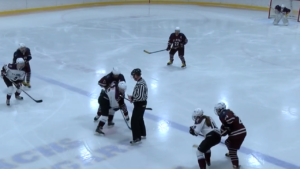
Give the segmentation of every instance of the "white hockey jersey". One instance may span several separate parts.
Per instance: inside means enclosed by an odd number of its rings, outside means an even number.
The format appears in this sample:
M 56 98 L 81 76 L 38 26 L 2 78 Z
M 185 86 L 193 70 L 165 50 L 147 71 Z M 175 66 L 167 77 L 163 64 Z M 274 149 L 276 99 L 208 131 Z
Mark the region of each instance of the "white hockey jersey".
M 203 116 L 199 117 L 195 120 L 194 130 L 195 134 L 204 136 L 205 138 L 206 136 L 206 135 L 212 131 L 214 131 L 220 134 L 221 134 L 220 131 L 212 118 L 208 116 L 205 117 L 208 117 L 210 119 L 211 123 L 211 127 L 207 126 L 206 122 L 206 118 Z
M 118 96 L 119 97 L 117 89 L 117 86 L 113 81 L 108 89 L 106 89 L 106 93 L 109 98 L 110 103 L 110 107 L 113 108 L 119 108 L 119 104 L 117 100 Z
M 5 75 L 9 80 L 14 81 L 21 81 L 19 80 L 23 81 L 25 77 L 25 73 L 24 69 L 19 70 L 17 69 L 17 65 L 15 64 L 7 64 L 9 65 L 5 65 L 2 67 L 2 71 L 6 74 Z

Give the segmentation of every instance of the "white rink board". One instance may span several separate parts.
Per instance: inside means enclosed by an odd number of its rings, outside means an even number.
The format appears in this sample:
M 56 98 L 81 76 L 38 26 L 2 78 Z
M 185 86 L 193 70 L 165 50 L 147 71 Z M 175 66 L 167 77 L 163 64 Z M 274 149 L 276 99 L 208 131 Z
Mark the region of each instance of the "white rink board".
M 90 3 L 112 2 L 125 2 L 129 0 L 50 0 L 8 0 L 0 0 L 0 12 L 7 11 L 22 10 L 36 8 L 53 7 L 57 7 L 65 5 L 85 4 Z M 218 3 L 218 5 L 223 4 L 248 5 L 247 6 L 263 7 L 267 8 L 270 2 L 269 0 L 242 0 L 244 1 L 236 0 L 153 0 L 150 2 L 166 2 L 170 1 L 177 2 L 201 2 L 214 3 Z M 149 0 L 145 0 L 146 3 Z

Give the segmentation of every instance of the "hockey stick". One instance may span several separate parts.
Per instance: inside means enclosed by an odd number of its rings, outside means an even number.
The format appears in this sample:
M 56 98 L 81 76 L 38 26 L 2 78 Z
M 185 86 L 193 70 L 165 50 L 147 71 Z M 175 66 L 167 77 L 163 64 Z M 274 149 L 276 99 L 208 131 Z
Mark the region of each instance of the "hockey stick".
M 22 92 L 23 92 L 34 101 L 37 103 L 40 103 L 44 101 L 42 100 L 36 100 L 32 97 L 26 92 L 22 89 L 21 88 Z M 15 86 L 19 86 L 16 84 L 12 81 L 11 81 Z M 20 87 L 21 87 L 21 86 L 20 85 Z
M 166 51 L 166 49 L 161 50 L 152 52 L 151 52 L 144 50 L 145 53 L 150 54 L 156 53 L 164 51 Z
M 132 130 L 128 123 L 127 122 L 127 121 L 124 115 L 122 110 L 120 108 L 120 111 L 127 126 L 130 130 Z
M 129 99 L 125 98 L 121 95 L 119 96 L 121 97 L 129 101 L 131 101 Z M 152 110 L 152 108 L 145 108 L 145 110 Z

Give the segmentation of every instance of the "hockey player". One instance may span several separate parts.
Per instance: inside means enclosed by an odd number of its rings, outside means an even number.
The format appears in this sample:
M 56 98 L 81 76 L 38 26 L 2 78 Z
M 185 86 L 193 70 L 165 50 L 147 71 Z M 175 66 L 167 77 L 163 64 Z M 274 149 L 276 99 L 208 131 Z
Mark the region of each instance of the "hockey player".
M 281 6 L 277 5 L 275 7 L 275 18 L 273 23 L 274 25 L 278 25 L 278 24 L 282 18 L 283 25 L 284 24 L 286 26 L 288 26 L 289 23 L 287 18 L 289 14 L 291 11 L 291 10 L 285 7 L 283 3 Z
M 126 121 L 129 126 L 129 122 L 130 118 L 129 119 L 127 108 L 126 109 L 126 113 L 124 110 L 123 112 L 122 102 L 119 101 L 120 97 L 121 94 L 124 99 L 125 95 L 125 91 L 127 87 L 125 82 L 123 81 L 118 83 L 117 87 L 115 82 L 111 83 L 109 88 L 105 89 L 102 90 L 98 99 L 98 102 L 101 108 L 101 112 L 102 112 L 100 119 L 100 121 L 96 129 L 96 132 L 104 135 L 103 128 L 104 124 L 105 126 L 106 121 L 108 121 L 108 126 L 112 126 L 114 125 L 113 121 L 114 113 L 120 109 L 121 113 L 123 113 Z M 123 106 L 127 107 L 124 103 Z
M 18 100 L 23 100 L 23 97 L 20 96 L 22 90 L 21 89 L 22 83 L 24 80 L 25 76 L 25 72 L 24 68 L 25 66 L 25 62 L 22 58 L 18 58 L 17 60 L 16 58 L 16 63 L 12 64 L 5 65 L 3 66 L 1 71 L 1 75 L 5 83 L 8 88 L 7 90 L 6 103 L 7 106 L 10 106 L 10 99 L 14 89 L 13 87 L 13 83 L 17 89 L 15 93 L 15 98 Z
M 211 156 L 211 151 L 210 149 L 214 146 L 220 143 L 221 139 L 221 134 L 218 128 L 212 118 L 208 116 L 204 115 L 204 113 L 202 109 L 198 108 L 196 109 L 195 109 L 193 113 L 192 118 L 195 123 L 194 126 L 190 126 L 190 134 L 196 136 L 200 135 L 205 137 L 205 138 L 198 147 L 197 154 L 198 162 L 200 169 L 206 169 L 206 163 L 209 167 L 211 164 L 210 158 Z
M 182 62 L 182 68 L 186 67 L 186 62 L 184 58 L 184 46 L 188 43 L 188 39 L 186 37 L 183 33 L 180 33 L 180 28 L 178 27 L 175 28 L 175 33 L 172 33 L 169 38 L 168 44 L 167 51 L 171 51 L 169 53 L 170 57 L 170 61 L 166 64 L 169 65 L 171 65 L 173 62 L 175 53 L 178 52 L 178 55 Z
M 226 156 L 231 158 L 232 166 L 233 164 L 233 169 L 239 169 L 240 167 L 237 152 L 240 148 L 247 134 L 246 129 L 239 117 L 234 114 L 230 109 L 226 109 L 226 107 L 225 103 L 221 102 L 215 106 L 215 112 L 219 117 L 220 120 L 222 124 L 221 128 L 221 132 L 222 136 L 224 136 L 228 135 L 228 137 L 225 141 L 225 145 L 226 145 L 229 152 L 225 154 Z
M 13 64 L 15 64 L 17 59 L 20 58 L 22 58 L 25 62 L 25 69 L 24 69 L 26 74 L 26 78 L 23 82 L 23 85 L 28 87 L 31 88 L 30 82 L 31 74 L 31 70 L 29 62 L 32 58 L 31 53 L 29 48 L 24 45 L 26 44 L 21 43 L 20 42 L 19 47 L 14 53 L 13 60 Z M 26 79 L 26 83 L 25 81 Z
M 122 81 L 126 82 L 124 77 L 123 74 L 121 74 L 119 69 L 116 67 L 114 67 L 112 71 L 113 72 L 111 72 L 105 76 L 101 78 L 98 82 L 98 84 L 102 87 L 106 89 L 110 86 L 112 82 L 116 82 L 116 87 L 120 81 Z M 125 103 L 123 98 L 120 98 L 119 103 L 120 101 L 120 106 L 124 113 L 128 113 Z M 98 112 L 97 110 L 97 115 L 94 117 L 94 121 L 97 121 L 101 115 L 101 108 L 99 103 Z

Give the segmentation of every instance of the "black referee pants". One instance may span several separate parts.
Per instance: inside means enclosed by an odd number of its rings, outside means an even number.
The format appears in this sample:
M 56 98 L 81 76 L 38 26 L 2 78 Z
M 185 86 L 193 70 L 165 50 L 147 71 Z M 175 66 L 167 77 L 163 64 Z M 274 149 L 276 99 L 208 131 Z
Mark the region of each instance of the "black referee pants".
M 131 126 L 133 138 L 133 140 L 141 139 L 141 136 L 146 136 L 146 129 L 143 116 L 144 116 L 145 108 L 146 110 L 147 101 L 142 101 L 140 102 L 134 102 L 134 108 L 132 113 L 131 122 Z

